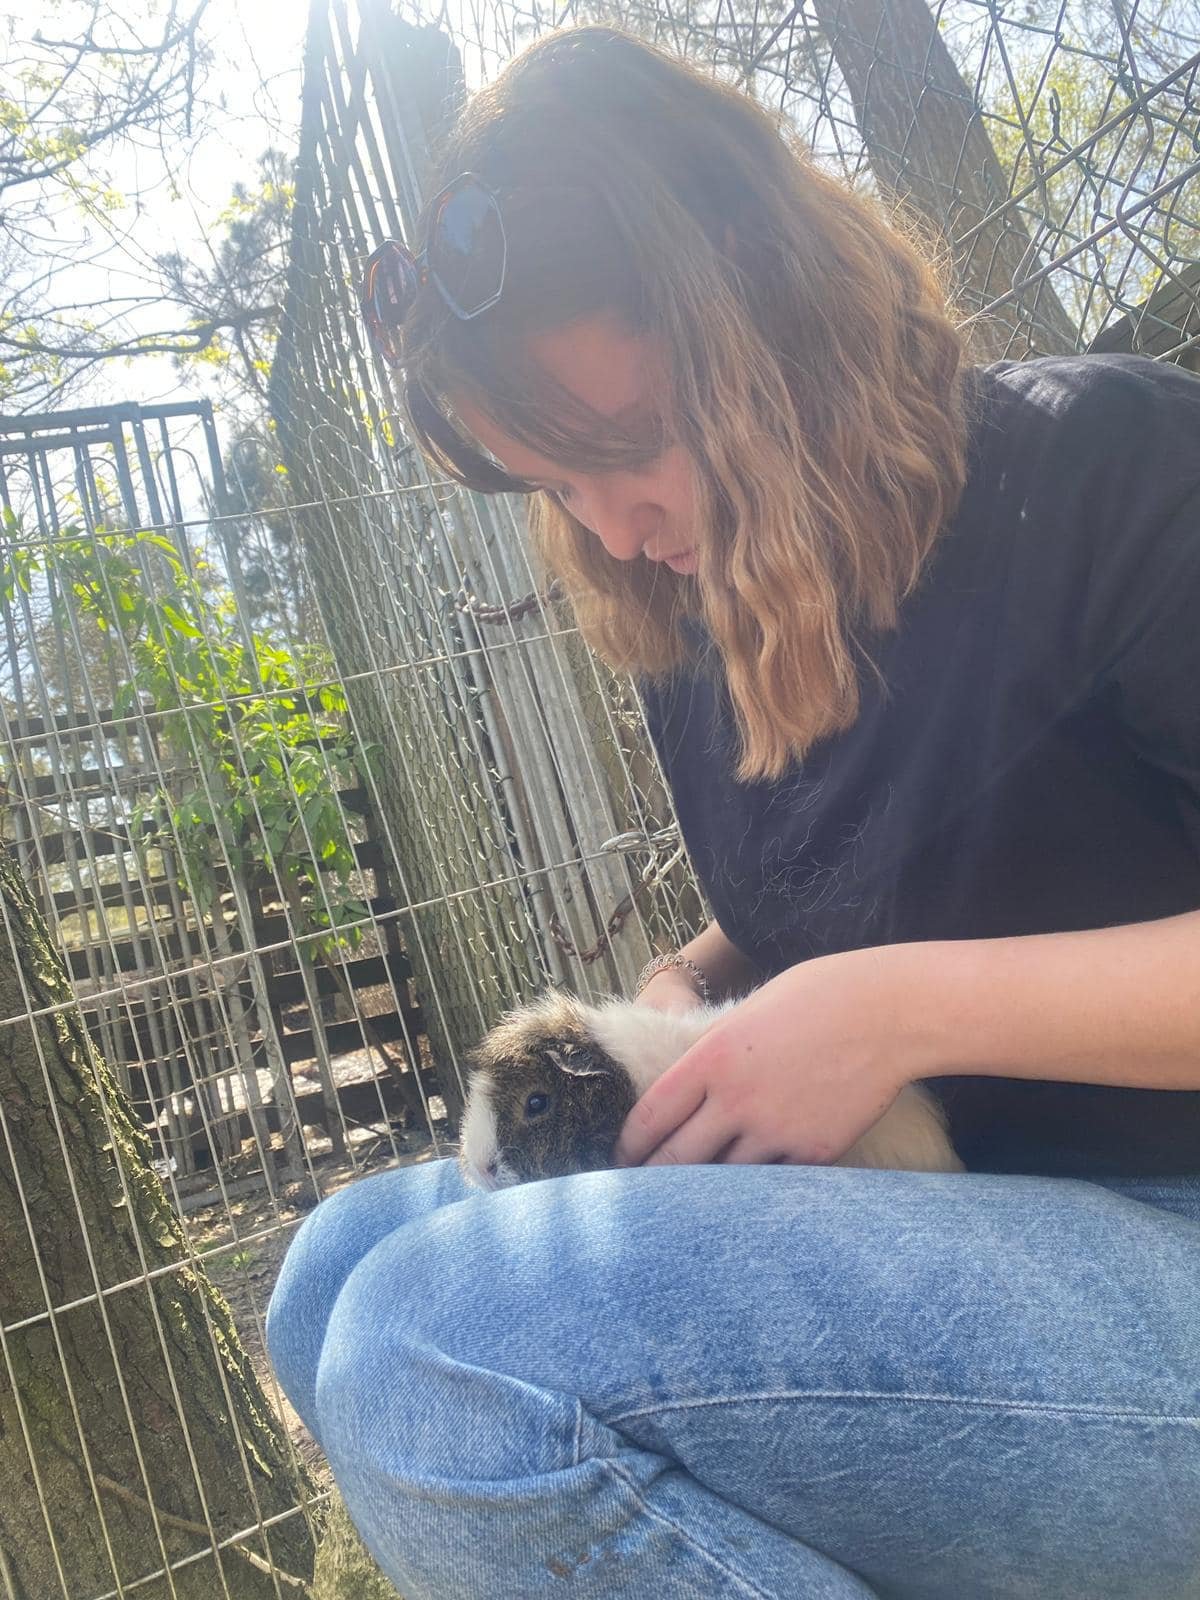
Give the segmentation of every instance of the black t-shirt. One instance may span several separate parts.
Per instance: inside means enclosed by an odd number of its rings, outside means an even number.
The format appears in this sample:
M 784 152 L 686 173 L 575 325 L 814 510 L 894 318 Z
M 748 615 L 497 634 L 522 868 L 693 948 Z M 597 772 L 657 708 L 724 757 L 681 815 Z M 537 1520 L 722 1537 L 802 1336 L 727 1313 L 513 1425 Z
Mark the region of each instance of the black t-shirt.
M 1200 908 L 1200 380 L 1181 369 L 1139 357 L 1096 355 L 996 363 L 970 373 L 973 420 L 968 485 L 894 631 L 870 647 L 885 687 L 863 672 L 861 713 L 850 730 L 823 741 L 778 781 L 738 784 L 733 716 L 718 663 L 697 629 L 697 662 L 643 691 L 650 730 L 669 780 L 686 844 L 719 926 L 767 977 L 809 957 L 871 945 L 1078 930 L 1149 920 Z M 980 1077 L 936 1079 L 961 1155 L 972 1169 L 1083 1174 L 1200 1172 L 1200 1094 Z

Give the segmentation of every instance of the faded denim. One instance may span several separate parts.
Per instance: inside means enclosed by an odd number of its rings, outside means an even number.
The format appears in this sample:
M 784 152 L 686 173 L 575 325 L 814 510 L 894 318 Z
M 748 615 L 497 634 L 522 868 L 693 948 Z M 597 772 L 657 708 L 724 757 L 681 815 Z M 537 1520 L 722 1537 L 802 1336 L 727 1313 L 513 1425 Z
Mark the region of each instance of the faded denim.
M 590 1174 L 485 1194 L 465 1188 L 450 1161 L 363 1179 L 319 1206 L 296 1234 L 271 1304 L 267 1337 L 282 1384 L 325 1452 L 365 1541 L 406 1600 L 504 1600 L 719 1597 L 792 1600 L 1196 1600 L 1200 1595 L 1200 1178 L 1093 1184 L 1074 1180 L 749 1166 L 650 1168 Z

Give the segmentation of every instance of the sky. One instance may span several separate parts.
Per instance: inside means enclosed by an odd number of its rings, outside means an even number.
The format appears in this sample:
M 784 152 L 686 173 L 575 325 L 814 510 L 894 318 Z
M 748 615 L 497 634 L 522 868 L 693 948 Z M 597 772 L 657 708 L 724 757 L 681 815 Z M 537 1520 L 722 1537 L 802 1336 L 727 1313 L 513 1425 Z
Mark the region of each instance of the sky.
M 87 248 L 79 221 L 67 216 L 55 229 L 58 244 L 76 229 L 80 265 L 54 286 L 60 302 L 69 283 L 72 298 L 109 302 L 145 289 L 156 256 L 173 250 L 202 260 L 236 181 L 254 182 L 257 156 L 271 144 L 294 153 L 298 136 L 302 61 L 307 9 L 303 0 L 210 0 L 203 31 L 214 57 L 202 87 L 192 139 L 166 149 L 147 140 L 112 151 L 103 164 L 111 187 L 132 199 L 116 214 L 123 244 L 106 249 Z M 0 0 L 0 67 L 29 58 L 27 43 L 39 28 L 48 36 L 75 38 L 90 7 L 73 0 Z M 141 357 L 127 365 L 101 367 L 87 394 L 74 397 L 73 404 L 180 399 L 189 386 L 181 388 L 169 358 Z M 145 10 L 159 16 L 167 9 L 163 0 L 144 0 Z M 179 0 L 185 14 L 193 0 Z
M 86 220 L 72 208 L 44 214 L 46 246 L 77 264 L 59 272 L 48 296 L 50 303 L 99 302 L 94 319 L 103 320 L 107 303 L 144 291 L 154 279 L 154 257 L 173 250 L 202 261 L 237 180 L 254 184 L 257 156 L 271 144 L 292 155 L 297 146 L 307 0 L 210 0 L 203 31 L 214 57 L 201 87 L 192 139 L 166 147 L 144 138 L 108 152 L 102 164 L 103 178 L 130 200 L 117 214 L 119 245 L 89 240 Z M 97 365 L 85 382 L 54 403 L 56 409 L 199 399 L 205 390 L 202 375 L 178 374 L 169 356 L 152 355 Z M 0 93 L 4 92 L 5 68 L 31 60 L 30 42 L 40 28 L 45 37 L 76 39 L 91 7 L 76 0 L 0 0 Z M 172 424 L 176 474 L 194 540 L 201 539 L 206 516 L 205 451 L 200 426 L 182 421 Z M 9 462 L 8 484 L 18 511 L 33 515 L 32 487 L 20 462 Z M 56 498 L 69 495 L 75 478 L 70 451 L 57 451 L 49 460 Z M 122 15 L 163 16 L 168 0 L 116 0 Z M 168 308 L 158 308 L 132 324 L 140 331 L 175 326 Z M 233 419 L 217 411 L 218 434 L 227 448 L 234 434 Z M 92 451 L 99 482 L 108 475 L 107 450 Z M 196 0 L 179 0 L 179 10 L 188 15 Z M 146 28 L 145 37 L 157 37 L 159 29 Z
M 257 156 L 270 144 L 294 153 L 298 137 L 302 58 L 309 0 L 210 0 L 203 31 L 215 58 L 202 87 L 197 123 L 191 139 L 165 151 L 149 141 L 115 152 L 107 174 L 114 188 L 141 201 L 120 213 L 123 247 L 99 252 L 80 245 L 74 270 L 76 298 L 109 303 L 146 289 L 155 257 L 171 250 L 202 260 L 236 181 L 254 182 Z M 75 397 L 73 403 L 173 399 L 195 391 L 198 380 L 190 377 L 181 385 L 169 358 L 142 357 L 129 364 L 101 368 L 87 395 Z M 21 44 L 37 30 L 72 38 L 91 8 L 84 0 L 0 0 L 0 83 L 5 49 L 14 62 L 27 55 Z M 112 0 L 121 15 L 164 14 L 168 0 Z M 1196 17 L 1199 0 L 1178 0 L 1176 21 Z M 468 33 L 476 10 L 451 2 L 451 15 L 460 16 Z M 1028 42 L 1012 27 L 1005 32 L 1010 54 Z M 974 17 L 975 7 L 951 4 L 946 15 Z M 177 0 L 185 15 L 196 0 Z M 1162 0 L 1146 0 L 1146 7 L 1154 11 Z
M 236 178 L 253 179 L 255 157 L 271 142 L 294 151 L 299 129 L 302 56 L 308 7 L 298 0 L 210 0 L 204 30 L 216 57 L 205 92 L 211 108 L 197 131 L 200 135 L 176 178 L 183 195 L 177 203 L 167 202 L 153 219 L 165 249 L 189 238 L 201 240 L 205 228 L 226 203 Z

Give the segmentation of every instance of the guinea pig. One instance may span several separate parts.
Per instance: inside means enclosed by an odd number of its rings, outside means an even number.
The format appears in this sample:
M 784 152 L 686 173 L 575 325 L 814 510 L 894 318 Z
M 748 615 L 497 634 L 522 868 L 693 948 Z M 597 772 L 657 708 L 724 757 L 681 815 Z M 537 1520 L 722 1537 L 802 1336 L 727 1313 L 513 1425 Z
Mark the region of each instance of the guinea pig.
M 592 1006 L 557 991 L 505 1015 L 472 1054 L 468 1095 L 460 1135 L 460 1168 L 468 1182 L 491 1189 L 527 1181 L 611 1167 L 617 1135 L 636 1101 L 735 1001 L 671 1014 L 617 999 Z M 906 1086 L 889 1109 L 842 1157 L 837 1165 L 931 1171 L 964 1170 L 952 1147 L 939 1104 L 919 1085 Z

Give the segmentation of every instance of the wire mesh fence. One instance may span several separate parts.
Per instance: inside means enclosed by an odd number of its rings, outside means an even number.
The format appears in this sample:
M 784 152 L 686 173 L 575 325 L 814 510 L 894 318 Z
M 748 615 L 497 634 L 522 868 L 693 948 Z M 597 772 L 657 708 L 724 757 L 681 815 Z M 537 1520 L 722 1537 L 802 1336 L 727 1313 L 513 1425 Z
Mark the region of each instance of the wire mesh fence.
M 351 285 L 381 237 L 412 238 L 430 142 L 461 99 L 536 34 L 570 21 L 615 20 L 749 87 L 849 181 L 901 200 L 951 256 L 962 309 L 981 360 L 1090 349 L 1138 351 L 1200 367 L 1200 18 L 1179 2 L 998 6 L 988 0 L 811 0 L 803 6 L 621 1 L 549 11 L 507 3 L 395 9 L 376 0 L 313 0 L 308 37 L 292 243 L 267 416 L 235 428 L 201 404 L 2 419 L 4 836 L 29 888 L 6 876 L 0 987 L 0 1237 L 8 1286 L 0 1298 L 0 1459 L 15 1488 L 0 1504 L 0 1594 L 92 1600 L 120 1595 L 287 1595 L 307 1585 L 325 1480 L 299 1425 L 282 1406 L 263 1357 L 262 1320 L 272 1277 L 298 1218 L 323 1194 L 376 1165 L 450 1154 L 467 1049 L 502 1008 L 550 982 L 588 993 L 625 990 L 652 951 L 685 941 L 704 916 L 631 686 L 591 657 L 527 553 L 520 503 L 479 498 L 432 478 L 402 434 L 388 377 L 362 339 Z

